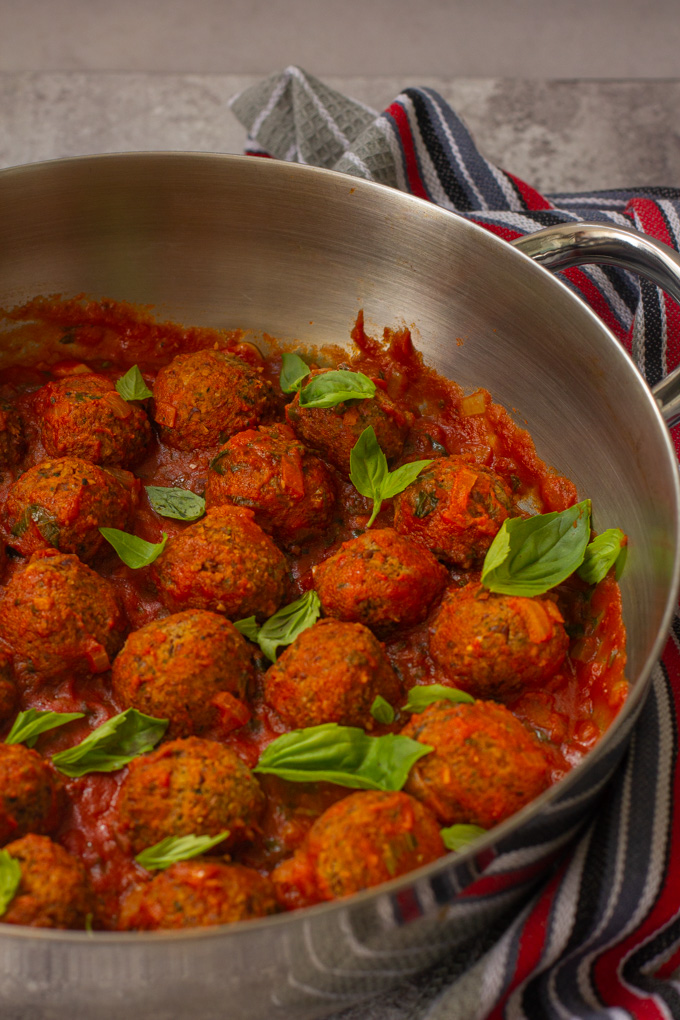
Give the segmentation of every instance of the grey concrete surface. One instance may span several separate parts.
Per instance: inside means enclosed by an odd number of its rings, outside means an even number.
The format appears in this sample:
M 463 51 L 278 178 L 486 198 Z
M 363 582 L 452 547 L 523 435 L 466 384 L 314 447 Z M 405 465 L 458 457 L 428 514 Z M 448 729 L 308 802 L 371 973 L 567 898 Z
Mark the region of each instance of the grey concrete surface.
M 485 155 L 543 191 L 591 189 L 643 185 L 680 186 L 680 79 L 663 81 L 529 81 L 525 79 L 476 79 L 397 75 L 380 77 L 322 76 L 327 84 L 381 111 L 407 85 L 427 85 L 437 89 L 464 118 Z M 112 151 L 163 149 L 241 152 L 246 134 L 227 107 L 230 96 L 260 79 L 260 75 L 73 72 L 23 72 L 0 74 L 0 165 L 5 166 L 58 157 Z
M 23 0 L 0 0 L 0 70 L 105 70 L 198 73 L 267 73 L 295 62 L 316 75 L 390 75 L 456 77 L 598 78 L 675 77 L 680 73 L 680 5 L 677 0 L 315 0 Z

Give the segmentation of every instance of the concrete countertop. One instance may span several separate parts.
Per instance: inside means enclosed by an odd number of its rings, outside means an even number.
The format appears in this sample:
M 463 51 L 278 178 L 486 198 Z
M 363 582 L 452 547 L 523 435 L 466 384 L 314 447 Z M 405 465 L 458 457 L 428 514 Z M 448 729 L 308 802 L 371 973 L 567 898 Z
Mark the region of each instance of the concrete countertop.
M 437 89 L 467 123 L 485 155 L 544 192 L 650 185 L 680 187 L 680 79 L 650 80 L 544 80 L 481 78 L 402 78 L 394 77 L 327 77 L 325 83 L 381 111 L 408 85 L 424 85 Z M 0 166 L 96 152 L 164 149 L 242 152 L 246 134 L 227 106 L 231 96 L 263 78 L 259 75 L 74 72 L 13 72 L 0 74 Z

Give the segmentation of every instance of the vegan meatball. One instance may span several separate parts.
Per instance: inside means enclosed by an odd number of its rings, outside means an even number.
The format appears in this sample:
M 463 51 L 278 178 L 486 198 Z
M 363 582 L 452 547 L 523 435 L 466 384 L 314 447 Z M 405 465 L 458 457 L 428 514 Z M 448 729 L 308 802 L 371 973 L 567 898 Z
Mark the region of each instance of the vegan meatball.
M 230 832 L 223 845 L 230 847 L 253 838 L 264 807 L 264 796 L 256 779 L 231 749 L 217 742 L 194 737 L 165 742 L 156 751 L 133 760 L 122 784 L 118 804 L 120 815 L 120 831 L 129 842 L 133 852 L 138 853 L 168 837 L 196 834 L 214 836 L 224 830 Z
M 109 470 L 76 458 L 68 457 L 44 461 L 26 471 L 10 488 L 4 510 L 4 523 L 9 545 L 26 556 L 41 549 L 54 547 L 65 553 L 74 553 L 83 561 L 91 561 L 106 543 L 99 531 L 100 526 L 125 530 L 130 523 L 139 498 L 140 482 L 130 473 L 116 468 Z
M 0 845 L 29 833 L 47 834 L 54 832 L 59 823 L 63 805 L 63 790 L 60 779 L 49 763 L 36 751 L 21 744 L 0 743 Z
M 317 531 L 323 530 L 330 523 L 335 503 L 335 486 L 329 469 L 301 443 L 286 425 L 277 424 L 240 432 L 228 441 L 211 463 L 207 481 L 206 500 L 208 507 L 229 503 L 250 508 L 255 512 L 255 520 L 266 532 L 271 532 L 284 544 L 295 544 Z
M 433 752 L 419 759 L 412 768 L 404 790 L 425 804 L 444 827 L 460 823 L 475 824 L 487 829 L 493 827 L 526 805 L 550 785 L 550 768 L 548 760 L 537 739 L 503 706 L 493 702 L 455 703 L 441 701 L 428 706 L 422 713 L 414 715 L 402 732 L 406 736 L 433 747 Z
M 313 824 L 302 847 L 273 871 L 272 877 L 280 904 L 291 909 L 350 895 L 404 874 L 439 857 L 446 852 L 437 823 L 430 811 L 408 794 L 401 792 L 361 791 L 340 800 L 325 811 Z
M 0 397 L 0 471 L 19 463 L 25 451 L 25 444 L 23 424 L 20 414 L 10 402 Z
M 28 679 L 34 676 L 43 681 L 106 671 L 124 642 L 126 622 L 111 584 L 79 560 L 76 555 L 47 550 L 33 554 L 27 564 L 13 575 L 6 588 L 4 600 L 0 609 L 0 625 L 3 636 L 14 654 L 14 666 L 21 676 Z
M 210 510 L 205 518 L 189 526 L 178 535 L 170 538 L 164 550 L 152 566 L 152 574 L 163 602 L 172 611 L 194 608 L 216 611 L 236 620 L 254 615 L 262 620 L 272 615 L 281 605 L 286 591 L 287 565 L 284 555 L 254 521 L 251 510 L 224 505 Z
M 249 713 L 242 700 L 253 677 L 253 667 L 247 641 L 225 617 L 203 610 L 188 610 L 148 624 L 130 635 L 114 663 L 112 675 L 113 693 L 124 708 L 133 707 L 153 717 L 170 719 L 166 737 L 188 736 L 201 733 L 216 723 L 223 712 L 232 717 L 241 710 L 241 722 L 247 721 Z
M 550 598 L 511 596 L 491 593 L 478 584 L 469 584 L 462 588 L 449 590 L 432 620 L 429 641 L 432 658 L 445 675 L 476 697 L 507 701 L 519 695 L 525 687 L 540 685 L 552 677 L 564 661 L 569 641 L 559 609 Z
M 376 696 L 380 695 L 392 705 L 398 705 L 402 692 L 401 685 L 380 644 L 364 625 L 327 619 L 318 622 L 301 633 L 268 671 L 265 678 L 265 699 L 289 725 L 300 728 L 331 722 L 370 729 L 375 724 L 370 710 Z
M 49 457 L 78 457 L 97 464 L 110 465 L 127 465 L 136 463 L 144 456 L 153 433 L 144 409 L 122 399 L 109 378 L 93 374 L 75 374 L 48 383 L 36 394 L 36 407 L 41 416 L 42 441 Z
M 0 649 L 0 724 L 10 718 L 15 707 L 16 699 L 16 690 L 11 662 L 11 659 L 8 653 Z
M 154 415 L 162 440 L 174 448 L 188 451 L 208 449 L 224 442 L 231 436 L 258 423 L 270 397 L 271 390 L 263 376 L 262 370 L 225 351 L 207 349 L 195 352 L 180 354 L 159 371 L 154 387 Z
M 483 559 L 491 543 L 511 510 L 511 493 L 504 481 L 494 472 L 486 468 L 472 465 L 459 456 L 437 458 L 402 492 L 395 497 L 394 527 L 399 533 L 407 536 L 446 562 L 469 568 Z
M 402 451 L 407 432 L 414 419 L 412 413 L 396 405 L 383 389 L 378 387 L 373 398 L 347 400 L 329 408 L 300 407 L 298 392 L 285 410 L 286 418 L 298 437 L 309 446 L 318 451 L 324 459 L 348 477 L 350 470 L 350 452 L 365 429 L 372 425 L 378 442 L 388 461 L 392 462 L 398 458 Z M 320 370 L 310 373 L 311 379 L 330 370 Z
M 252 869 L 238 864 L 226 864 L 210 860 L 191 860 L 177 863 L 157 875 L 147 884 L 134 888 L 123 901 L 119 927 L 125 930 L 147 930 L 170 929 L 231 923 L 269 915 L 276 912 L 277 904 L 271 880 Z
M 359 622 L 381 634 L 386 634 L 398 627 L 411 626 L 422 621 L 444 589 L 448 573 L 433 555 L 390 528 L 371 530 L 344 543 L 337 552 L 314 569 L 314 581 L 325 614 L 344 620 Z
M 85 929 L 88 916 L 94 911 L 94 898 L 87 874 L 81 862 L 60 846 L 45 836 L 31 834 L 8 845 L 5 849 L 21 866 L 21 879 L 17 890 L 0 922 L 44 928 L 69 929 Z

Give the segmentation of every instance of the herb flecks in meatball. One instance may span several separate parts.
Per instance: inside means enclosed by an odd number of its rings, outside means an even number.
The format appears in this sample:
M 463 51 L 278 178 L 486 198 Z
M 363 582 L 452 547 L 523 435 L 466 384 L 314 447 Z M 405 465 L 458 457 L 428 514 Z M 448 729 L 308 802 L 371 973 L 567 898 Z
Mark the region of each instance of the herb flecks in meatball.
M 370 631 L 362 625 L 327 619 L 320 621 L 304 631 L 282 654 L 275 665 L 270 668 L 265 677 L 265 699 L 291 727 L 300 728 L 331 722 L 370 729 L 375 724 L 370 710 L 376 697 L 381 696 L 392 705 L 397 706 L 402 693 L 401 685 L 380 644 Z
M 89 915 L 94 912 L 94 898 L 87 874 L 81 862 L 62 847 L 45 836 L 37 835 L 28 835 L 9 844 L 5 849 L 21 866 L 21 878 L 17 891 L 0 921 L 4 923 L 44 928 L 67 929 L 84 929 Z
M 269 915 L 277 911 L 277 903 L 271 879 L 252 869 L 238 864 L 227 864 L 210 860 L 197 860 L 177 863 L 157 875 L 148 883 L 134 888 L 123 900 L 119 927 L 125 930 L 146 930 L 171 929 L 232 923 Z
M 548 597 L 524 597 L 493 594 L 478 584 L 470 584 L 462 588 L 448 591 L 430 624 L 429 650 L 435 663 L 447 677 L 477 697 L 509 702 L 527 687 L 534 687 L 547 681 L 557 672 L 565 658 L 569 641 L 558 606 Z
M 431 810 L 443 826 L 465 823 L 491 828 L 521 809 L 550 785 L 550 768 L 548 760 L 539 742 L 505 706 L 493 702 L 453 703 L 441 701 L 428 706 L 423 713 L 416 714 L 402 731 L 404 735 L 433 747 L 433 751 L 417 761 L 411 770 L 405 789 Z
M 36 395 L 36 407 L 41 416 L 42 438 L 47 454 L 52 457 L 78 457 L 96 464 L 125 466 L 136 463 L 144 456 L 152 436 L 150 424 L 144 409 L 122 399 L 111 380 L 99 375 L 77 374 L 47 383 Z
M 9 581 L 0 611 L 0 620 L 3 636 L 14 655 L 14 666 L 21 676 L 44 681 L 107 671 L 123 643 L 127 625 L 111 584 L 83 563 L 74 555 L 48 550 L 33 554 L 27 564 L 16 572 Z
M 207 516 L 169 540 L 163 552 L 152 566 L 152 574 L 164 604 L 173 611 L 195 608 L 219 612 L 234 620 L 256 615 L 261 621 L 274 614 L 285 598 L 288 568 L 285 557 L 272 540 L 254 521 L 252 511 L 226 505 L 210 510 Z
M 344 543 L 338 551 L 314 569 L 314 581 L 325 614 L 344 620 L 359 622 L 381 634 L 387 634 L 399 627 L 415 625 L 423 620 L 444 589 L 448 573 L 433 555 L 390 528 L 370 530 Z
M 132 707 L 151 716 L 170 719 L 167 737 L 199 735 L 217 723 L 225 713 L 237 725 L 239 710 L 241 724 L 248 720 L 250 713 L 244 701 L 248 686 L 253 678 L 253 667 L 247 641 L 228 620 L 217 614 L 202 610 L 188 610 L 148 624 L 130 635 L 114 663 L 112 677 L 113 692 L 124 708 Z
M 179 355 L 159 372 L 154 387 L 154 415 L 162 441 L 179 450 L 205 450 L 224 442 L 231 436 L 258 423 L 270 397 L 270 388 L 260 369 L 224 351 L 209 349 Z
M 330 524 L 335 504 L 335 486 L 330 470 L 298 440 L 285 424 L 277 424 L 243 431 L 232 437 L 213 460 L 208 475 L 206 498 L 208 507 L 229 503 L 250 508 L 255 512 L 255 520 L 265 531 L 273 533 L 279 541 L 287 545 L 299 542 Z
M 285 409 L 286 418 L 296 434 L 303 442 L 320 453 L 323 458 L 348 477 L 350 470 L 350 452 L 365 429 L 372 425 L 378 442 L 388 461 L 392 462 L 400 456 L 408 430 L 414 419 L 412 413 L 397 404 L 378 386 L 374 397 L 363 399 L 351 399 L 328 408 L 299 407 L 299 393 Z M 310 373 L 311 379 L 328 370 L 320 370 Z
M 277 867 L 272 876 L 281 905 L 290 909 L 351 895 L 404 874 L 441 856 L 445 851 L 437 822 L 428 809 L 404 792 L 363 791 L 348 796 L 330 807 L 314 822 L 303 845 L 294 856 Z
M 21 744 L 10 744 L 0 743 L 0 845 L 31 832 L 45 834 L 53 833 L 60 822 L 64 801 L 61 781 L 49 764 L 38 752 Z
M 471 465 L 460 456 L 437 458 L 402 492 L 395 497 L 394 528 L 446 562 L 469 568 L 481 561 L 511 509 L 511 492 L 499 475 L 489 469 Z
M 91 561 L 106 543 L 98 528 L 108 527 L 126 530 L 130 523 L 139 498 L 140 483 L 131 473 L 116 468 L 109 470 L 78 458 L 69 457 L 44 461 L 26 471 L 10 488 L 4 510 L 4 524 L 8 545 L 27 556 L 36 551 L 53 547 L 65 553 L 74 553 L 84 562 Z
M 129 842 L 133 852 L 138 853 L 170 836 L 199 835 L 216 835 L 226 830 L 230 833 L 224 845 L 229 847 L 253 839 L 264 807 L 264 796 L 256 779 L 231 749 L 217 742 L 196 737 L 189 737 L 165 743 L 152 753 L 134 760 L 122 784 L 118 804 L 121 833 Z

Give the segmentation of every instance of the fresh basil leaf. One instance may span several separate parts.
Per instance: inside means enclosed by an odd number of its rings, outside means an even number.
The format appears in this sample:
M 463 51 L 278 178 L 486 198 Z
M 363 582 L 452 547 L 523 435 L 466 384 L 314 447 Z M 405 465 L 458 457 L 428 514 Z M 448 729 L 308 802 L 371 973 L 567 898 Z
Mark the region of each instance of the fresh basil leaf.
M 235 621 L 233 625 L 243 636 L 254 643 L 257 643 L 258 635 L 260 629 L 256 621 L 255 615 L 238 621 Z
M 320 614 L 320 601 L 317 593 L 313 590 L 306 592 L 303 596 L 280 609 L 259 628 L 256 640 L 265 655 L 273 664 L 276 660 L 278 646 L 291 644 L 303 631 L 315 623 Z
M 296 392 L 300 389 L 302 382 L 310 373 L 310 368 L 302 358 L 296 354 L 292 353 L 283 353 L 282 358 L 282 366 L 280 374 L 280 386 L 283 393 L 292 393 Z
M 159 515 L 170 518 L 188 521 L 195 521 L 204 515 L 206 506 L 204 498 L 188 490 L 182 488 L 164 487 L 147 485 L 145 488 L 152 507 Z
M 579 577 L 589 584 L 596 584 L 604 578 L 615 563 L 617 567 L 616 573 L 617 581 L 621 574 L 623 564 L 620 570 L 618 562 L 622 554 L 627 549 L 627 542 L 625 534 L 619 528 L 613 528 L 605 531 L 588 544 L 583 562 L 577 571 Z
M 515 518 L 506 519 L 488 550 L 482 569 L 481 583 L 491 591 L 505 594 L 531 597 L 545 593 L 569 577 L 582 564 L 590 534 L 590 500 L 585 500 L 563 511 L 534 516 L 527 519 Z
M 429 705 L 439 701 L 447 701 L 455 703 L 473 703 L 475 699 L 469 694 L 459 689 L 439 684 L 431 684 L 433 685 L 415 686 L 409 690 L 406 703 L 402 710 L 414 713 L 420 713 Z
M 380 509 L 383 500 L 392 497 L 405 489 L 432 460 L 425 460 L 410 462 L 392 472 L 389 471 L 386 457 L 378 442 L 373 427 L 369 426 L 363 431 L 350 453 L 350 479 L 360 494 L 373 500 L 373 510 L 366 527 L 370 528 Z
M 138 366 L 134 365 L 128 372 L 115 382 L 115 388 L 123 399 L 127 401 L 142 400 L 150 397 L 153 395 L 146 385 Z
M 254 771 L 276 775 L 293 782 L 329 782 L 355 789 L 400 790 L 405 783 L 412 765 L 434 748 L 399 734 L 389 734 L 378 737 L 369 736 L 362 729 L 329 723 L 287 733 L 273 741 L 262 754 Z
M 122 561 L 129 567 L 133 569 L 138 569 L 154 562 L 163 550 L 169 536 L 164 532 L 161 542 L 154 544 L 118 529 L 101 527 L 99 531 L 107 541 L 111 544 Z
M 479 826 L 471 824 L 456 824 L 440 830 L 440 834 L 447 849 L 451 851 L 459 851 L 481 836 L 485 834 L 487 830 Z
M 308 384 L 300 390 L 299 406 L 303 408 L 325 408 L 332 407 L 347 400 L 372 398 L 375 394 L 376 388 L 375 383 L 362 373 L 345 370 L 335 370 L 314 376 Z
M 391 724 L 394 720 L 395 716 L 395 712 L 392 706 L 382 696 L 377 695 L 372 704 L 370 710 L 372 717 L 378 722 L 384 724 Z
M 171 836 L 142 851 L 135 857 L 135 861 L 147 870 L 165 870 L 175 863 L 193 858 L 206 852 L 226 839 L 230 835 L 227 829 L 215 836 L 198 836 L 193 834 L 184 836 Z
M 73 720 L 85 717 L 83 712 L 63 713 L 37 710 L 32 708 L 18 714 L 12 727 L 4 742 L 8 744 L 17 744 L 22 743 L 29 747 L 34 747 L 40 734 L 62 726 Z
M 53 756 L 52 764 L 64 774 L 73 778 L 93 772 L 109 772 L 119 770 L 135 758 L 152 750 L 162 737 L 168 725 L 168 720 L 147 716 L 134 709 L 128 709 L 105 722 L 95 729 L 80 743 Z
M 18 889 L 21 878 L 21 867 L 19 862 L 10 855 L 5 849 L 0 850 L 0 918 L 5 914 Z

